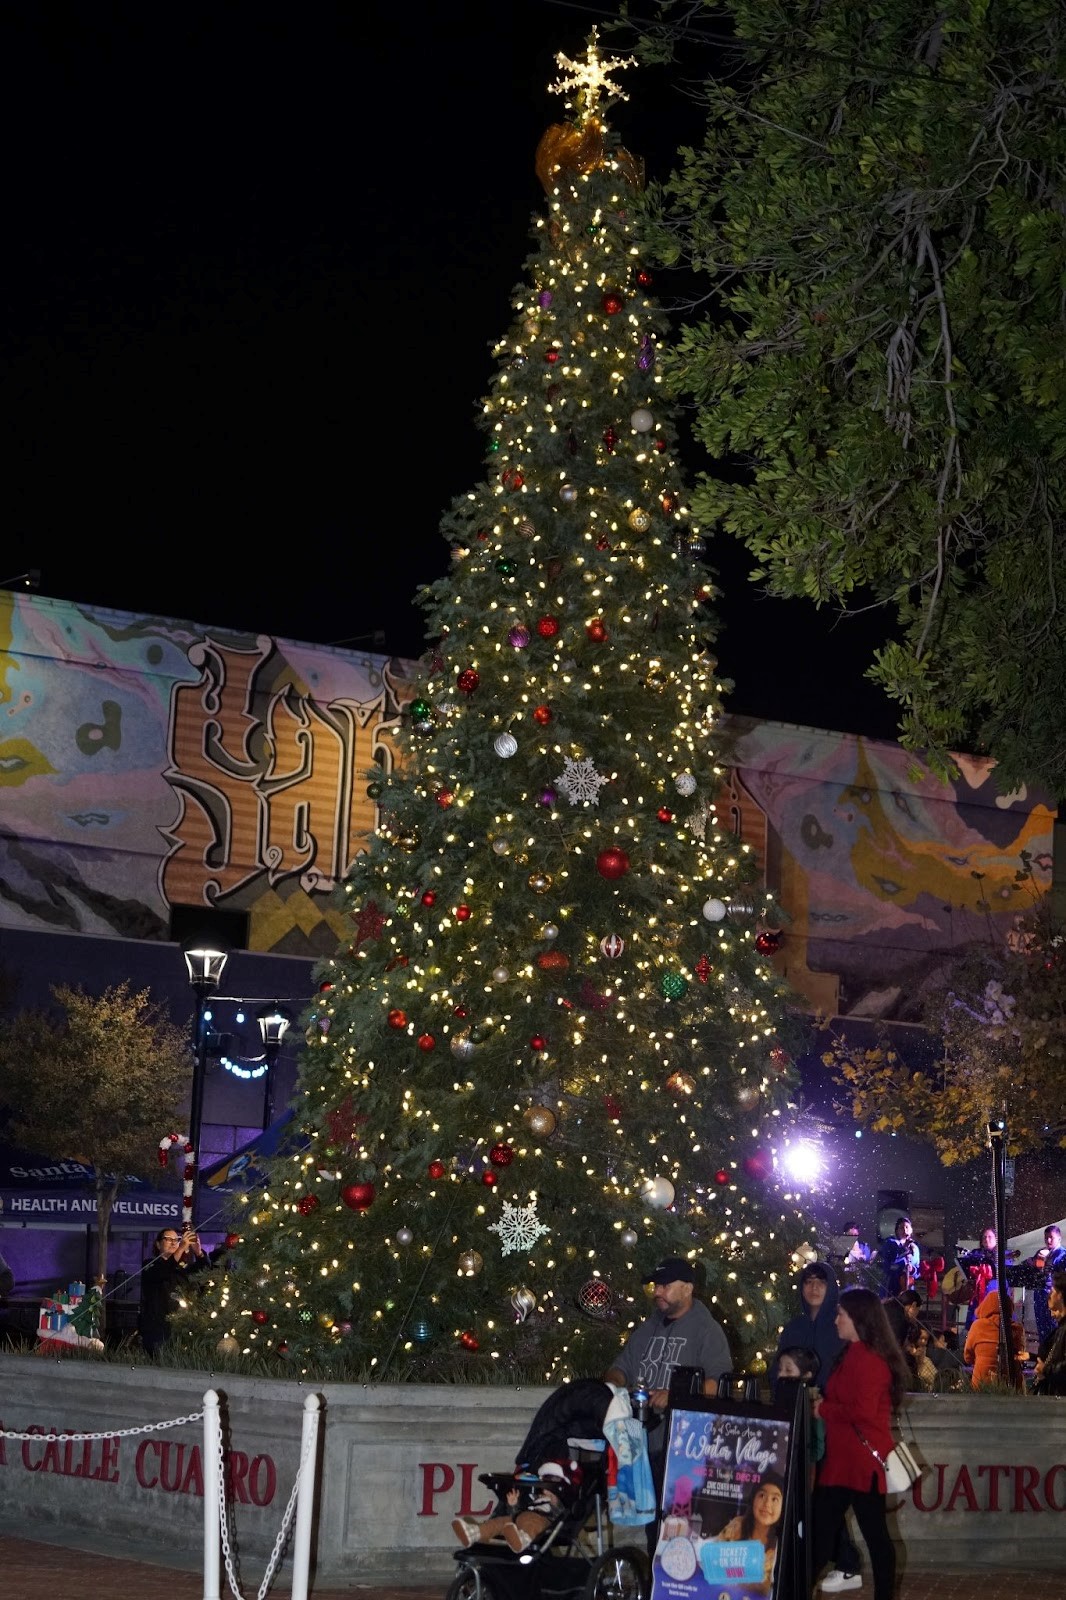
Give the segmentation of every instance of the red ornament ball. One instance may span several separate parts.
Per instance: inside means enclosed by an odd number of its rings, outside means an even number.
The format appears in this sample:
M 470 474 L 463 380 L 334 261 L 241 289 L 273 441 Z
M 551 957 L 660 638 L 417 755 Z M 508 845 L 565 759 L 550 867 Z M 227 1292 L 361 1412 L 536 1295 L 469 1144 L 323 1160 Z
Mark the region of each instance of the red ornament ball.
M 334 987 L 333 983 L 329 981 L 324 981 L 319 986 L 319 993 L 327 993 L 332 991 Z
M 457 687 L 464 693 L 472 695 L 479 686 L 480 678 L 476 670 L 467 667 L 459 673 L 457 679 Z
M 435 1181 L 442 1179 L 445 1175 L 446 1169 L 444 1163 L 438 1159 L 431 1162 L 428 1166 L 427 1173 L 430 1178 Z
M 401 1030 L 407 1026 L 407 1018 L 406 1014 L 402 1009 L 394 1008 L 389 1011 L 387 1017 L 388 1025 L 394 1029 Z
M 758 933 L 755 940 L 756 950 L 763 955 L 770 955 L 778 952 L 781 946 L 782 938 L 780 930 L 770 930 L 766 929 Z
M 321 1206 L 318 1197 L 312 1194 L 308 1194 L 301 1197 L 297 1204 L 297 1208 L 302 1216 L 309 1216 Z
M 240 1243 L 240 1235 L 233 1233 L 228 1233 L 225 1239 L 225 1245 L 227 1249 L 235 1249 Z
M 252 1312 L 252 1319 L 255 1324 L 261 1326 L 267 1322 L 268 1318 L 268 1313 L 261 1309 L 257 1309 Z
M 610 846 L 601 851 L 598 855 L 596 861 L 597 869 L 603 877 L 609 880 L 621 879 L 629 871 L 630 861 L 626 852 L 616 846 Z
M 464 1331 L 459 1337 L 459 1342 L 464 1349 L 473 1352 L 479 1350 L 479 1342 L 476 1336 L 470 1331 Z
M 662 824 L 667 824 L 673 821 L 673 813 L 668 807 L 664 806 L 658 809 L 657 814 L 658 819 Z
M 639 286 L 643 288 L 647 288 L 651 287 L 654 281 L 653 274 L 646 269 L 639 269 L 636 274 L 636 280 Z
M 716 1183 L 720 1185 L 726 1185 L 729 1181 L 729 1173 L 724 1169 L 720 1169 L 715 1172 L 714 1177 Z
M 540 726 L 545 726 L 552 721 L 553 714 L 550 707 L 546 705 L 539 705 L 533 710 L 532 715 L 534 722 Z
M 603 295 L 602 304 L 605 314 L 613 316 L 621 312 L 624 306 L 624 297 L 617 291 L 609 291 Z
M 367 1181 L 349 1185 L 341 1190 L 341 1199 L 346 1206 L 355 1211 L 366 1211 L 375 1199 L 376 1191 L 373 1183 Z
M 498 1180 L 497 1175 L 492 1169 L 486 1169 L 482 1175 L 482 1180 L 483 1185 L 490 1188 L 495 1186 Z
M 417 1043 L 420 1050 L 427 1053 L 433 1050 L 436 1043 L 435 1038 L 432 1034 L 424 1033 L 418 1037 Z
M 438 805 L 442 809 L 447 809 L 451 807 L 454 802 L 454 792 L 446 788 L 442 788 L 436 792 L 435 798 Z
M 464 903 L 455 908 L 455 916 L 457 921 L 464 922 L 470 919 L 471 915 L 471 910 L 469 906 Z
M 534 1051 L 541 1052 L 547 1049 L 547 1042 L 543 1035 L 535 1034 L 529 1039 L 530 1046 Z
M 623 1112 L 622 1106 L 618 1099 L 612 1094 L 606 1094 L 603 1099 L 604 1108 L 608 1116 L 613 1120 L 620 1120 Z
M 558 618 L 552 615 L 545 615 L 537 620 L 535 625 L 537 633 L 544 639 L 552 639 L 559 633 L 560 625 Z
M 593 1278 L 587 1281 L 580 1289 L 578 1295 L 578 1303 L 582 1311 L 591 1317 L 598 1319 L 604 1319 L 609 1315 L 613 1300 L 613 1295 L 609 1285 L 600 1279 Z
M 468 1014 L 468 1010 L 465 1006 L 457 1005 L 453 1011 L 454 1016 L 461 1019 L 467 1018 Z
M 276 1351 L 279 1355 L 283 1355 L 287 1354 L 289 1347 L 287 1341 L 280 1341 L 276 1346 Z
M 557 349 L 551 348 L 545 352 L 544 358 L 546 362 L 553 365 L 558 362 L 560 353 Z
M 501 481 L 504 487 L 517 490 L 524 486 L 524 477 L 520 470 L 508 468 L 501 475 Z M 478 538 L 484 540 L 489 536 L 483 532 L 478 534 Z
M 436 893 L 430 890 L 423 893 L 421 897 L 421 903 L 428 907 L 432 907 L 436 901 Z
M 586 625 L 586 635 L 591 642 L 605 642 L 608 637 L 608 631 L 602 619 L 597 617 Z
M 499 1142 L 492 1147 L 489 1153 L 489 1160 L 495 1167 L 508 1167 L 514 1159 L 514 1151 L 507 1143 Z

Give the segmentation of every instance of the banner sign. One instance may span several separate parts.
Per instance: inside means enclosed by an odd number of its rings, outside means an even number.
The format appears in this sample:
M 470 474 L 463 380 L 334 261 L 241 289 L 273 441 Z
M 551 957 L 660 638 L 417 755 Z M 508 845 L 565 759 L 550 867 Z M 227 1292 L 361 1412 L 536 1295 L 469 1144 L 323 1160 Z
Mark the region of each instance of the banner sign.
M 662 1495 L 660 1533 L 653 1559 L 653 1600 L 739 1600 L 745 1596 L 778 1594 L 781 1566 L 778 1557 L 796 1513 L 787 1493 L 791 1469 L 790 1422 L 766 1406 L 708 1401 L 670 1412 Z

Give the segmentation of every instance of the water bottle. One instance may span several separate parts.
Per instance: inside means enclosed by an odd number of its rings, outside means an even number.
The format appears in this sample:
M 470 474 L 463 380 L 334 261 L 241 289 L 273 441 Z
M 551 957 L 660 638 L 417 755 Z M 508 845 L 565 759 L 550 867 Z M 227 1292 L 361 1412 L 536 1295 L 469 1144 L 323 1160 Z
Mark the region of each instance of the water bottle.
M 643 1424 L 647 1418 L 650 1402 L 650 1393 L 647 1387 L 642 1384 L 631 1390 L 631 1401 L 633 1417 Z

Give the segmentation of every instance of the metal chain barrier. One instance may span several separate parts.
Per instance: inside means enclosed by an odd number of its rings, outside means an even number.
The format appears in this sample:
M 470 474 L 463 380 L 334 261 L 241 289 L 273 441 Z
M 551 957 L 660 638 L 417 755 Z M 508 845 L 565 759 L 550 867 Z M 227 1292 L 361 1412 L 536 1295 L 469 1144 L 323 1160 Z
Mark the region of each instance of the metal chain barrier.
M 29 1432 L 0 1428 L 0 1439 L 26 1443 L 39 1443 L 52 1441 L 79 1442 L 136 1437 L 205 1421 L 206 1409 L 178 1417 L 127 1428 L 79 1432 L 52 1429 L 47 1432 Z M 306 1404 L 301 1455 L 290 1494 L 256 1600 L 265 1600 L 286 1548 L 300 1497 L 299 1493 L 306 1466 L 316 1449 L 318 1434 L 318 1411 L 309 1419 Z M 221 1428 L 216 1428 L 219 1533 L 229 1587 L 234 1600 L 244 1600 L 231 1533 L 226 1498 L 225 1451 Z M 213 1401 L 217 1420 L 217 1396 L 211 1391 L 204 1399 Z M 293 1595 L 298 1591 L 294 1582 Z
M 316 1433 L 306 1430 L 302 1453 L 291 1492 L 256 1600 L 265 1600 L 288 1542 L 293 1516 L 296 1508 L 302 1474 L 316 1442 Z M 235 1600 L 246 1600 L 241 1591 L 241 1581 L 231 1547 L 225 1492 L 223 1441 L 220 1434 L 218 1445 L 219 1471 L 219 1522 L 224 1563 L 230 1590 Z
M 68 1441 L 72 1442 L 93 1441 L 114 1438 L 134 1437 L 202 1421 L 205 1413 L 201 1411 L 180 1417 L 142 1425 L 128 1429 L 87 1432 L 72 1432 L 51 1430 L 47 1433 L 38 1432 L 29 1433 L 0 1429 L 0 1438 L 24 1442 Z

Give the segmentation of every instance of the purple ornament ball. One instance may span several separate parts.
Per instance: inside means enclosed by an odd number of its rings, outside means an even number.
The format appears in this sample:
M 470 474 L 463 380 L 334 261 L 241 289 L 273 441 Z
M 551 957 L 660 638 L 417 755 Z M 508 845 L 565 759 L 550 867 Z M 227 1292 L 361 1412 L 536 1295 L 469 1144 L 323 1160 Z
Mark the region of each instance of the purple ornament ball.
M 554 807 L 557 800 L 557 793 L 553 788 L 547 787 L 540 794 L 538 803 L 543 807 L 548 808 Z
M 545 309 L 551 305 L 553 296 L 550 290 L 542 290 L 538 297 L 538 302 L 541 307 Z
M 525 648 L 530 643 L 530 634 L 528 629 L 520 624 L 510 628 L 508 635 L 508 642 L 516 650 Z

